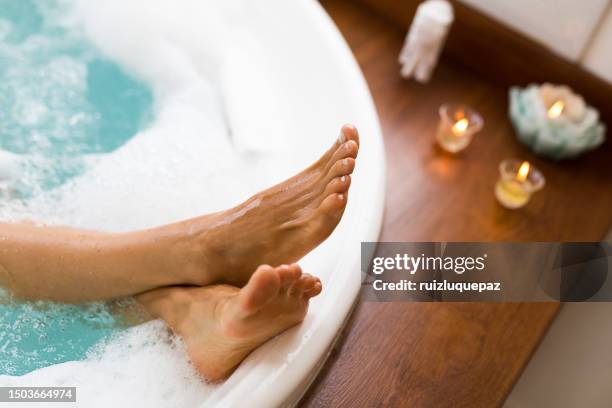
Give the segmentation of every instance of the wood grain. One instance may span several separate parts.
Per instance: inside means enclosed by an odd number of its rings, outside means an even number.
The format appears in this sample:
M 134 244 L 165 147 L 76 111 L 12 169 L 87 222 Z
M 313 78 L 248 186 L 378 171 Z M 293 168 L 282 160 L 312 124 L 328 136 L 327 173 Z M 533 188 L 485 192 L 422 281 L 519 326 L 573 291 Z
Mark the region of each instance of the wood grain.
M 385 140 L 388 165 L 387 208 L 381 241 L 516 241 L 597 240 L 603 237 L 612 221 L 612 168 L 608 151 L 600 149 L 574 162 L 553 163 L 538 159 L 516 141 L 507 118 L 506 88 L 495 82 L 490 82 L 448 58 L 443 60 L 430 84 L 424 85 L 400 80 L 397 58 L 405 33 L 358 4 L 334 0 L 324 0 L 323 4 L 349 43 L 367 79 L 378 110 Z M 487 303 L 438 304 L 420 303 L 379 303 L 361 302 L 343 334 L 342 340 L 300 405 L 310 407 L 362 407 L 385 406 L 436 407 L 465 407 L 496 406 L 502 403 L 558 310 L 559 304 Z M 492 196 L 499 161 L 508 156 L 528 159 L 544 172 L 548 184 L 523 210 L 513 212 L 503 209 Z M 448 101 L 465 102 L 479 109 L 486 119 L 485 127 L 463 154 L 453 157 L 442 153 L 433 144 L 439 104 Z

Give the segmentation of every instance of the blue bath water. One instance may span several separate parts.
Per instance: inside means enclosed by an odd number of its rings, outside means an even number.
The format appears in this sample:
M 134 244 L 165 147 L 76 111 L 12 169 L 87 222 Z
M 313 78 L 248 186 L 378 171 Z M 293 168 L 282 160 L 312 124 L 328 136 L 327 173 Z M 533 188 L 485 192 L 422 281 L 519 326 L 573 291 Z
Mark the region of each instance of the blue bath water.
M 53 189 L 86 170 L 86 156 L 108 153 L 118 148 L 149 123 L 153 115 L 153 96 L 149 88 L 103 56 L 85 37 L 79 28 L 65 25 L 69 5 L 66 1 L 40 0 L 0 0 L 0 148 L 23 155 L 27 170 L 17 186 L 22 198 Z M 91 304 L 75 306 L 46 303 L 14 303 L 0 292 L 0 374 L 20 375 L 42 367 L 66 361 L 82 359 L 91 347 L 118 330 L 116 319 L 105 304 Z
M 79 28 L 66 26 L 64 22 L 69 12 L 67 1 L 39 0 L 0 0 L 0 148 L 31 157 L 30 189 L 55 187 L 83 170 L 83 155 L 107 153 L 122 145 L 152 119 L 152 93 L 146 85 L 125 73 L 122 69 L 99 53 L 87 40 Z

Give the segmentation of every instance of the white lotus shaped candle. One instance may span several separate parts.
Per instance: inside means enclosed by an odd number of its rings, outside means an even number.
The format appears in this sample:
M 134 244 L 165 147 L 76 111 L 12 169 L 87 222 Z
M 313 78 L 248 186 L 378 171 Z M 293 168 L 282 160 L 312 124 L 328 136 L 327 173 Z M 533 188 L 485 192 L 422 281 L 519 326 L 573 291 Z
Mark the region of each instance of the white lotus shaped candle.
M 605 125 L 599 121 L 599 114 L 597 110 L 586 105 L 582 97 L 576 94 L 568 86 L 558 86 L 546 83 L 540 86 L 533 84 L 525 88 L 511 87 L 509 96 L 510 100 L 509 114 L 520 141 L 531 148 L 534 152 L 556 160 L 576 157 L 582 153 L 594 149 L 605 141 Z

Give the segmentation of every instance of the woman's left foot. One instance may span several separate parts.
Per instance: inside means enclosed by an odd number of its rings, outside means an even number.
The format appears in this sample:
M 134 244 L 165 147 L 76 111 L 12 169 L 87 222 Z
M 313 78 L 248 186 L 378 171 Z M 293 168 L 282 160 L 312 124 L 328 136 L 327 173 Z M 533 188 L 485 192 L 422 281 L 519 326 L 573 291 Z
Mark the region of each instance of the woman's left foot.
M 273 267 L 266 265 L 260 266 L 242 289 L 225 285 L 191 288 L 174 287 L 155 290 L 136 296 L 152 316 L 162 318 L 175 333 L 182 337 L 186 345 L 188 353 L 193 364 L 203 378 L 209 381 L 221 380 L 229 376 L 248 354 L 267 340 L 302 321 L 306 314 L 310 298 L 318 295 L 322 288 L 318 278 L 302 273 L 301 268 L 296 264 Z
M 346 208 L 351 180 L 359 148 L 359 137 L 356 128 L 346 124 L 333 144 L 316 162 L 300 173 L 274 186 L 256 194 L 245 202 L 228 210 L 161 227 L 158 231 L 163 236 L 177 237 L 181 241 L 173 247 L 178 250 L 177 256 L 169 256 L 179 268 L 177 274 L 183 281 L 178 283 L 205 286 L 214 283 L 224 283 L 240 287 L 246 284 L 257 266 L 266 263 L 277 265 L 296 262 L 326 239 L 338 224 Z

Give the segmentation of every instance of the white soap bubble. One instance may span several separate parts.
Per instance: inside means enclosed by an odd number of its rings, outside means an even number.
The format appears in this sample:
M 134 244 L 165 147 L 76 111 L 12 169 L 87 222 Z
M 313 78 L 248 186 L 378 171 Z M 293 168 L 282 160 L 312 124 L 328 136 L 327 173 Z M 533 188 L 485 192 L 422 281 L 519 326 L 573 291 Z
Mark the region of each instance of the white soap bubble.
M 228 25 L 238 23 L 231 19 L 232 5 L 222 2 L 185 1 L 180 8 L 173 1 L 110 0 L 106 1 L 78 1 L 75 13 L 55 13 L 53 8 L 44 9 L 46 23 L 81 27 L 103 53 L 149 85 L 154 92 L 154 119 L 128 142 L 113 151 L 89 151 L 78 143 L 99 123 L 99 118 L 87 99 L 87 71 L 85 62 L 92 57 L 85 50 L 75 57 L 54 58 L 37 66 L 25 64 L 10 71 L 10 84 L 0 82 L 0 95 L 10 92 L 18 102 L 11 121 L 0 122 L 0 132 L 11 135 L 20 134 L 40 153 L 26 156 L 20 181 L 24 196 L 0 201 L 0 219 L 5 220 L 28 220 L 48 224 L 59 224 L 105 231 L 122 231 L 146 228 L 234 206 L 254 193 L 296 170 L 304 156 L 282 154 L 284 146 L 256 156 L 244 156 L 237 152 L 234 143 L 241 135 L 234 132 L 248 127 L 228 125 L 224 98 L 219 89 L 232 89 L 231 84 L 217 85 L 223 70 Z M 162 322 L 154 321 L 131 329 L 109 340 L 91 352 L 85 360 L 68 362 L 39 369 L 20 377 L 0 376 L 0 385 L 69 385 L 78 387 L 78 406 L 90 407 L 125 406 L 195 406 L 208 395 L 213 387 L 203 384 L 189 363 L 181 342 L 169 334 Z M 41 187 L 40 180 L 47 180 L 54 167 L 53 149 L 58 139 L 71 140 L 67 147 L 75 150 L 62 164 L 65 172 L 76 176 L 49 188 Z M 52 53 L 78 43 L 73 37 L 54 44 L 49 37 L 34 36 L 8 51 L 30 56 L 41 50 Z M 14 151 L 24 151 L 30 148 L 15 141 Z M 205 8 L 209 11 L 205 16 L 192 10 Z M 27 76 L 37 78 L 37 84 L 26 80 Z M 291 143 L 279 138 L 271 138 L 279 143 Z M 239 96 L 238 88 L 231 95 Z

